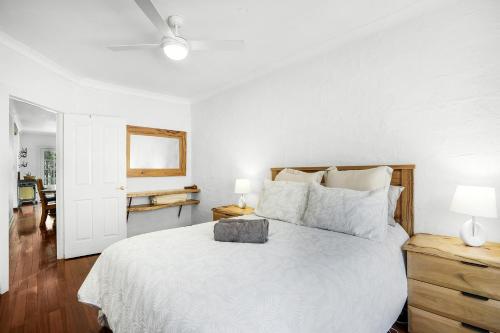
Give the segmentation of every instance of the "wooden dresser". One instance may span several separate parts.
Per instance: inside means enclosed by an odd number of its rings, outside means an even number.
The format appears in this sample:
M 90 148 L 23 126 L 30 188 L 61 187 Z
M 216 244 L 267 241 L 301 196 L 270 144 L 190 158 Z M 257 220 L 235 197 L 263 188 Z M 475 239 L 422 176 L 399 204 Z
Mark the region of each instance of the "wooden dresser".
M 225 218 L 230 218 L 245 215 L 252 214 L 254 210 L 253 208 L 248 206 L 245 208 L 240 208 L 236 205 L 226 205 L 228 206 L 223 206 L 212 208 L 213 216 L 213 220 L 216 221 Z
M 467 247 L 459 238 L 424 234 L 416 234 L 403 246 L 407 253 L 409 333 L 479 332 L 500 332 L 500 244 L 494 243 L 487 243 L 481 247 Z

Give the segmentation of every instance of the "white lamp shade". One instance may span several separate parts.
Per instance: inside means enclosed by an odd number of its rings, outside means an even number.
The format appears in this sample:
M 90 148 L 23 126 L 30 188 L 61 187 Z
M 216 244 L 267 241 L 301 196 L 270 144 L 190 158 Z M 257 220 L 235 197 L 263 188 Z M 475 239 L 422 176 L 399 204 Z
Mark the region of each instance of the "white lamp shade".
M 451 211 L 477 217 L 496 218 L 497 214 L 496 197 L 495 188 L 489 187 L 467 186 L 459 185 L 456 189 L 450 208 Z
M 247 179 L 236 179 L 235 185 L 234 192 L 238 194 L 245 194 L 250 192 L 250 181 Z

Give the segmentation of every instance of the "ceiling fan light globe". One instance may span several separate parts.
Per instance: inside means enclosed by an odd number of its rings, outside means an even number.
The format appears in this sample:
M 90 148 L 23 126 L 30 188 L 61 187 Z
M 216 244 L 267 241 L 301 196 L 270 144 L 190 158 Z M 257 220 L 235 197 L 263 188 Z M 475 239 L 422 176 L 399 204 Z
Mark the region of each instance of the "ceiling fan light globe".
M 174 39 L 170 39 L 166 40 L 163 44 L 163 50 L 166 56 L 170 59 L 177 61 L 182 60 L 186 58 L 189 52 L 189 50 L 187 42 L 181 38 L 178 38 Z

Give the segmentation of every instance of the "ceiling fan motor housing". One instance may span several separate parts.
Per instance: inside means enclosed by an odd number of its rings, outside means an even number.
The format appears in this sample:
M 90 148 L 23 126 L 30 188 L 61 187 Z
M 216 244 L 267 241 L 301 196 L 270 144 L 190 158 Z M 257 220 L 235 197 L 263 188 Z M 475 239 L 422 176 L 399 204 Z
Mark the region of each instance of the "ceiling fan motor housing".
M 163 49 L 164 48 L 169 45 L 179 45 L 183 46 L 188 49 L 189 49 L 189 45 L 187 41 L 183 38 L 178 36 L 173 36 L 175 37 L 167 37 L 163 38 L 161 45 Z
M 182 27 L 184 22 L 184 18 L 180 16 L 176 15 L 172 15 L 168 17 L 166 21 L 169 27 L 177 34 L 177 30 Z

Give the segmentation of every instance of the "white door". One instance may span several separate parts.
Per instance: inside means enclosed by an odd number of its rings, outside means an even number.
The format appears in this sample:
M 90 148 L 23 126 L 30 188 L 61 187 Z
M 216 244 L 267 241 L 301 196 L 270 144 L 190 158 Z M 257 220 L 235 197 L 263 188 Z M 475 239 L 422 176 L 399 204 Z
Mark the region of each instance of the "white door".
M 117 241 L 126 238 L 126 175 L 125 154 L 126 150 L 125 141 L 125 122 L 121 119 L 112 117 L 64 114 L 64 146 L 63 150 L 64 176 L 63 187 L 64 209 L 64 246 L 66 258 L 88 255 L 102 252 L 106 247 Z

